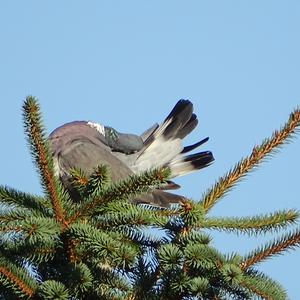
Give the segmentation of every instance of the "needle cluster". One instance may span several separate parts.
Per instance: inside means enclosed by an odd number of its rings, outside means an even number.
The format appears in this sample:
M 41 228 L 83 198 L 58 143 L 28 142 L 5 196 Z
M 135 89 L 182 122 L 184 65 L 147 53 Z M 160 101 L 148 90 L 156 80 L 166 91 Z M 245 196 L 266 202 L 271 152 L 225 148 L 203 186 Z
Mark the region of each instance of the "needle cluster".
M 257 269 L 257 264 L 300 245 L 300 229 L 294 226 L 299 217 L 298 211 L 290 209 L 257 216 L 216 218 L 210 215 L 211 208 L 236 184 L 267 157 L 291 138 L 300 125 L 300 109 L 292 112 L 286 124 L 260 145 L 254 147 L 250 155 L 239 162 L 213 185 L 198 201 L 185 200 L 181 206 L 167 209 L 132 204 L 130 200 L 164 185 L 171 172 L 165 168 L 151 170 L 115 183 L 111 182 L 108 168 L 102 165 L 96 166 L 93 174 L 87 177 L 82 170 L 72 170 L 72 184 L 80 196 L 80 201 L 74 202 L 55 175 L 51 153 L 42 123 L 39 105 L 36 98 L 29 96 L 24 103 L 23 110 L 25 131 L 33 159 L 39 174 L 44 193 L 38 196 L 22 192 L 6 186 L 0 186 L 0 299 L 73 299 L 130 300 L 229 299 L 288 299 L 284 287 Z M 284 228 L 286 233 L 244 255 L 235 253 L 227 254 L 213 246 L 212 237 L 207 233 L 210 229 L 247 235 L 260 235 L 271 232 L 275 234 Z

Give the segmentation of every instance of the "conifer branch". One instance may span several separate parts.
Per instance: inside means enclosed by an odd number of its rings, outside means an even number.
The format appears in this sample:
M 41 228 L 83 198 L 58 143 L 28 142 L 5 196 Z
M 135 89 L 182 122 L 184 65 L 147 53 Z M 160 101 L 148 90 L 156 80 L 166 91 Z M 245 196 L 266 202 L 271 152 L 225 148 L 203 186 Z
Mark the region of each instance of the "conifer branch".
M 0 228 L 7 226 L 10 222 L 13 222 L 23 220 L 31 215 L 31 212 L 27 210 L 21 209 L 15 209 L 7 212 L 0 211 Z
M 140 247 L 146 247 L 150 249 L 151 248 L 156 248 L 160 245 L 166 243 L 166 238 L 163 237 L 161 238 L 147 232 L 145 232 L 146 227 L 144 228 L 140 226 L 119 226 L 121 227 L 117 227 L 112 231 L 117 232 L 119 232 L 123 234 L 124 234 L 125 240 L 126 238 L 130 239 L 130 241 L 134 243 Z
M 261 273 L 256 271 L 253 271 L 248 274 L 244 274 L 242 279 L 239 283 L 241 286 L 247 289 L 253 293 L 254 293 L 254 296 L 258 296 L 263 299 L 268 300 L 285 300 L 287 299 L 287 295 L 285 291 L 280 284 Z
M 38 299 L 46 299 L 48 300 L 53 299 L 66 300 L 70 299 L 70 295 L 68 290 L 65 286 L 65 285 L 60 282 L 53 280 L 46 280 L 39 285 L 38 290 Z
M 51 237 L 52 238 L 59 233 L 59 229 L 58 225 L 53 219 L 49 218 L 45 218 L 28 216 L 27 218 L 12 221 L 7 224 L 7 228 L 9 228 L 14 231 L 19 232 L 23 232 L 23 233 L 27 239 L 32 239 L 36 240 L 40 237 L 46 239 L 47 237 Z M 5 228 L 5 225 L 2 226 Z
M 28 239 L 22 238 L 22 236 L 18 235 L 20 238 L 16 241 L 14 237 L 14 239 L 10 239 L 1 244 L 1 251 L 6 257 L 10 257 L 13 261 L 21 259 L 24 260 L 24 259 L 38 264 L 42 262 L 45 262 L 52 259 L 59 248 L 61 244 L 57 240 L 46 237 L 43 239 L 37 239 L 33 241 Z
M 30 218 L 30 212 L 18 209 L 12 211 L 10 211 L 1 215 L 0 216 L 0 231 L 3 233 L 14 232 L 12 233 L 21 232 L 23 229 L 21 223 L 23 221 L 27 218 Z
M 93 173 L 90 176 L 86 186 L 86 191 L 87 195 L 90 195 L 94 197 L 101 195 L 101 191 L 110 183 L 110 175 L 108 169 L 106 165 L 100 165 L 95 168 Z
M 116 299 L 121 300 L 126 299 L 126 297 L 131 290 L 131 289 L 126 278 L 122 278 L 119 274 L 110 272 L 105 273 L 106 277 L 104 280 L 100 281 L 95 281 L 95 291 L 98 297 L 95 299 L 112 299 L 110 300 Z
M 282 254 L 283 252 L 296 247 L 300 245 L 300 231 L 299 228 L 296 232 L 287 234 L 287 235 L 282 236 L 279 240 L 270 243 L 253 251 L 248 255 L 244 258 L 243 262 L 240 264 L 241 268 L 245 270 L 252 266 L 276 255 Z
M 254 217 L 230 218 L 207 217 L 207 213 L 214 204 L 244 176 L 290 138 L 300 124 L 300 110 L 295 110 L 287 123 L 280 131 L 275 131 L 270 139 L 265 140 L 261 145 L 254 148 L 251 155 L 241 161 L 206 193 L 201 202 L 194 202 L 187 199 L 174 209 L 160 209 L 149 206 L 132 204 L 131 200 L 144 199 L 140 196 L 163 186 L 171 172 L 166 168 L 151 170 L 139 175 L 133 175 L 119 182 L 111 183 L 106 166 L 95 166 L 94 172 L 88 177 L 80 170 L 71 170 L 72 190 L 79 194 L 79 201 L 69 198 L 55 175 L 50 149 L 42 127 L 39 107 L 34 97 L 27 97 L 23 107 L 26 132 L 32 155 L 37 166 L 45 193 L 45 198 L 34 196 L 0 185 L 0 299 L 13 295 L 11 299 L 107 299 L 147 300 L 170 299 L 226 299 L 230 297 L 237 299 L 249 299 L 253 297 L 276 300 L 286 299 L 286 293 L 279 284 L 265 275 L 254 270 L 253 265 L 300 245 L 300 229 L 268 244 L 243 257 L 237 254 L 225 255 L 210 245 L 212 238 L 201 229 L 213 229 L 253 234 L 259 234 L 283 228 L 294 224 L 300 213 L 294 210 L 287 210 Z M 162 232 L 157 234 L 156 229 Z
M 225 261 L 225 257 L 218 251 L 214 248 L 210 246 L 201 244 L 191 243 L 186 246 L 184 251 L 185 257 L 185 261 L 186 265 L 193 268 L 197 268 L 202 269 L 211 270 L 217 267 L 221 267 L 224 263 Z
M 49 197 L 51 201 L 56 221 L 64 228 L 66 227 L 65 214 L 61 201 L 63 199 L 62 192 L 59 187 L 60 186 L 57 180 L 54 175 L 53 163 L 48 143 L 46 140 L 43 126 L 42 125 L 40 113 L 40 108 L 38 103 L 36 99 L 32 96 L 28 96 L 23 106 L 23 112 L 25 129 L 30 147 L 32 155 L 38 168 L 42 184 L 44 188 L 46 193 Z
M 130 203 L 126 201 L 114 201 L 109 203 L 105 206 L 101 207 L 97 210 L 98 215 L 96 219 L 96 224 L 97 228 L 109 229 L 110 228 L 123 225 L 130 226 L 146 225 L 159 226 L 164 226 L 168 222 L 169 218 L 161 214 L 160 215 L 161 210 L 154 210 L 146 209 L 142 206 L 135 205 Z
M 233 169 L 228 172 L 223 176 L 214 184 L 212 188 L 207 191 L 203 196 L 201 202 L 206 211 L 210 210 L 217 202 L 223 196 L 232 188 L 255 167 L 257 167 L 262 160 L 268 156 L 290 139 L 295 134 L 297 129 L 300 125 L 300 109 L 295 109 L 290 115 L 289 119 L 285 125 L 278 131 L 274 131 L 271 137 L 262 142 L 262 144 L 254 147 L 251 154 L 247 157 L 243 159 L 235 165 Z
M 70 173 L 72 185 L 76 187 L 79 190 L 81 190 L 85 188 L 88 183 L 88 178 L 84 172 L 80 169 L 73 168 L 69 170 L 69 175 Z
M 245 280 L 244 282 L 240 283 L 241 284 L 246 288 L 257 295 L 258 296 L 262 298 L 262 299 L 269 300 L 273 300 L 275 299 L 270 297 L 270 296 L 259 289 L 257 288 L 256 283 L 255 281 L 255 283 L 249 282 Z
M 133 244 L 126 243 L 123 237 L 120 233 L 111 233 L 109 234 L 103 231 L 98 230 L 90 225 L 84 224 L 74 224 L 69 227 L 67 232 L 69 236 L 76 240 L 81 241 L 77 245 L 82 248 L 82 249 L 90 260 L 92 259 L 96 259 L 101 263 L 107 262 L 113 266 L 118 267 L 127 265 L 133 263 L 137 254 L 137 249 L 131 246 Z
M 102 192 L 100 196 L 93 198 L 93 196 L 91 200 L 85 202 L 83 205 L 68 221 L 69 224 L 84 216 L 90 215 L 94 214 L 99 207 L 108 203 L 112 201 L 129 200 L 139 195 L 146 193 L 155 188 L 157 188 L 167 180 L 170 174 L 170 170 L 167 168 L 162 168 L 160 169 L 155 169 L 151 171 L 147 171 L 140 175 L 134 175 L 130 176 L 124 180 L 120 181 L 109 186 Z
M 5 186 L 0 186 L 0 201 L 11 206 L 16 206 L 20 208 L 25 208 L 35 213 L 39 213 L 39 215 L 42 211 L 42 214 L 47 216 L 51 216 L 51 207 L 48 203 L 45 198 L 18 191 L 18 190 Z
M 198 226 L 202 228 L 214 229 L 228 231 L 235 231 L 239 233 L 244 233 L 257 235 L 261 233 L 268 232 L 281 229 L 296 222 L 299 216 L 299 212 L 292 210 L 282 211 L 262 216 L 249 217 L 235 218 L 207 218 L 200 222 Z
M 34 291 L 28 286 L 19 278 L 8 269 L 4 268 L 5 267 L 0 266 L 0 274 L 6 278 L 6 280 L 10 281 L 22 294 L 24 294 L 29 297 L 33 295 Z
M 88 178 L 86 175 L 81 169 L 76 169 L 74 168 L 70 170 L 71 180 L 72 184 L 76 189 L 79 193 L 82 199 L 84 199 L 92 196 L 97 197 L 101 196 L 101 192 L 110 181 L 110 175 L 108 169 L 106 165 L 98 165 L 94 170 L 92 174 Z
M 181 205 L 182 208 L 180 216 L 182 219 L 184 223 L 182 230 L 182 232 L 188 233 L 186 232 L 188 231 L 198 226 L 196 225 L 200 223 L 204 220 L 205 212 L 201 203 L 196 203 L 192 201 L 188 200 L 185 200 Z
M 10 289 L 15 291 L 16 294 L 21 298 L 27 297 L 32 297 L 35 292 L 36 288 L 36 284 L 32 278 L 25 272 L 23 268 L 18 267 L 7 260 L 1 255 L 0 262 L 0 283 Z

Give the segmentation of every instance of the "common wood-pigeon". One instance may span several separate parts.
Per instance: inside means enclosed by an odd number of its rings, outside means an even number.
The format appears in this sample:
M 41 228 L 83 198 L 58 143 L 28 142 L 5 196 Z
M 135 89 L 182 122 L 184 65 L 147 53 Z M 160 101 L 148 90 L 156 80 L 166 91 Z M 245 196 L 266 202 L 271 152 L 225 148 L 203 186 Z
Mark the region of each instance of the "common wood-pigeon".
M 69 172 L 71 168 L 81 169 L 88 177 L 93 171 L 97 165 L 108 165 L 112 182 L 123 179 L 132 174 L 136 174 L 153 168 L 167 166 L 171 171 L 171 178 L 183 175 L 208 166 L 214 159 L 210 151 L 199 152 L 192 154 L 186 154 L 206 142 L 208 137 L 192 145 L 184 147 L 181 140 L 190 133 L 196 126 L 198 122 L 197 117 L 193 112 L 193 104 L 187 100 L 179 100 L 170 113 L 160 125 L 156 124 L 140 135 L 121 133 L 110 127 L 87 121 L 76 121 L 62 125 L 52 132 L 49 137 L 50 145 L 53 155 L 55 172 L 71 195 L 70 176 Z M 144 203 L 167 208 L 171 203 L 180 203 L 185 197 L 164 191 L 179 188 L 179 185 L 170 181 L 161 188 L 132 200 L 133 203 Z

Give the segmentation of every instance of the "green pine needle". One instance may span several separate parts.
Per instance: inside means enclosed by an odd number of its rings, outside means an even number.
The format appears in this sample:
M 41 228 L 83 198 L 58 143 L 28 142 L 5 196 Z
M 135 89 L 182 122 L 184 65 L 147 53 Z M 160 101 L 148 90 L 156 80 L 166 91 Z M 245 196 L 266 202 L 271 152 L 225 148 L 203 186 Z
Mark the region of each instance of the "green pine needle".
M 65 214 L 62 203 L 65 197 L 62 187 L 58 180 L 54 175 L 54 170 L 53 163 L 48 141 L 47 141 L 44 127 L 43 127 L 41 118 L 40 107 L 36 99 L 32 96 L 28 96 L 25 101 L 23 107 L 23 112 L 25 132 L 26 133 L 28 142 L 34 162 L 36 163 L 37 169 L 40 175 L 41 183 L 46 195 L 49 196 L 56 219 L 61 225 L 63 229 L 65 226 Z
M 300 124 L 300 110 L 295 110 L 284 127 L 254 149 L 249 157 L 243 159 L 211 188 L 198 203 L 187 199 L 174 208 L 163 209 L 147 205 L 135 205 L 145 194 L 164 187 L 170 175 L 170 170 L 166 168 L 156 169 L 133 175 L 118 182 L 111 182 L 109 171 L 105 165 L 95 166 L 94 172 L 88 177 L 80 170 L 71 170 L 71 184 L 80 197 L 76 203 L 71 199 L 54 172 L 52 155 L 42 122 L 39 104 L 34 97 L 28 96 L 23 106 L 25 130 L 32 156 L 39 173 L 45 197 L 36 196 L 0 185 L 0 299 L 51 299 L 72 300 L 87 299 L 118 300 L 207 299 L 211 300 L 234 299 L 286 299 L 287 295 L 282 287 L 264 274 L 254 270 L 252 266 L 300 245 L 300 229 L 295 230 L 262 246 L 243 257 L 239 253 L 225 254 L 213 247 L 213 238 L 206 233 L 207 229 L 254 235 L 277 232 L 282 229 L 291 228 L 299 218 L 299 212 L 295 210 L 285 210 L 253 217 L 208 217 L 209 210 L 240 180 L 293 136 Z
M 34 295 L 35 291 L 37 287 L 37 284 L 33 278 L 29 275 L 28 271 L 21 266 L 19 266 L 12 262 L 7 258 L 0 252 L 0 286 L 12 290 L 19 299 L 23 298 L 27 299 Z
M 277 255 L 283 254 L 284 252 L 295 248 L 300 246 L 300 229 L 294 230 L 296 231 L 285 234 L 279 238 L 272 241 L 261 247 L 259 247 L 245 256 L 241 265 L 245 269 L 246 269 L 256 264 L 271 258 Z
M 113 183 L 105 188 L 97 198 L 92 197 L 85 202 L 76 213 L 72 216 L 68 222 L 71 223 L 79 218 L 92 215 L 97 214 L 99 209 L 103 206 L 113 201 L 120 201 L 124 200 L 127 201 L 136 197 L 143 194 L 148 193 L 154 189 L 159 187 L 164 184 L 170 175 L 170 170 L 167 168 L 163 168 L 159 169 L 156 169 L 142 173 L 141 175 L 132 175 L 127 178 L 116 183 Z
M 259 166 L 260 163 L 270 156 L 286 143 L 288 143 L 297 132 L 299 128 L 300 124 L 300 109 L 295 109 L 290 115 L 289 119 L 279 131 L 275 130 L 270 138 L 266 139 L 258 146 L 254 147 L 251 154 L 247 157 L 242 159 L 229 171 L 223 176 L 209 189 L 206 192 L 203 196 L 201 202 L 203 206 L 206 211 L 210 210 L 219 200 L 221 198 L 227 193 L 242 179 L 251 171 L 255 168 Z
M 70 296 L 68 291 L 66 287 L 60 282 L 58 282 L 54 280 L 48 280 L 44 282 L 39 286 L 38 295 L 41 299 L 50 300 L 68 300 Z
M 279 283 L 266 276 L 265 274 L 253 271 L 248 274 L 244 274 L 242 279 L 239 283 L 245 288 L 252 292 L 254 296 L 259 297 L 259 299 L 272 300 L 284 300 L 288 299 L 286 292 Z
M 0 202 L 16 207 L 22 208 L 26 208 L 27 209 L 34 213 L 41 214 L 41 213 L 46 216 L 52 216 L 51 205 L 47 201 L 45 198 L 18 191 L 18 190 L 5 186 L 0 186 Z
M 205 219 L 201 222 L 199 222 L 198 227 L 203 228 L 222 230 L 230 232 L 245 233 L 251 235 L 257 235 L 263 233 L 278 231 L 278 230 L 283 229 L 293 224 L 298 220 L 299 216 L 299 212 L 294 210 L 286 210 L 284 211 L 279 211 L 274 213 L 261 216 L 249 217 L 233 218 L 235 217 L 227 218 L 222 218 L 210 217 Z

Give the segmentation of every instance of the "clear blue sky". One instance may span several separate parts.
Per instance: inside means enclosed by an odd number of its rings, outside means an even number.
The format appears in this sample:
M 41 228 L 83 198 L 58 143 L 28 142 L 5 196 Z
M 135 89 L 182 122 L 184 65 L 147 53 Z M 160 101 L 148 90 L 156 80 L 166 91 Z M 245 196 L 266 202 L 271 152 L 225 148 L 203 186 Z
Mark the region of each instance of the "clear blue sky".
M 1 116 L 0 120 L 1 136 L 0 158 L 1 164 L 0 183 L 33 193 L 40 193 L 39 182 L 24 139 L 21 112 L 21 105 L 26 95 L 31 94 L 39 97 L 48 133 L 65 122 L 76 120 L 93 120 L 112 126 L 121 131 L 139 133 L 149 126 L 165 117 L 178 99 L 183 98 L 192 100 L 200 122 L 199 126 L 188 139 L 188 143 L 210 135 L 210 140 L 204 148 L 213 150 L 216 160 L 212 166 L 197 173 L 177 180 L 183 187 L 181 192 L 187 196 L 196 199 L 237 161 L 250 152 L 253 145 L 259 143 L 286 120 L 291 110 L 300 104 L 300 1 L 174 1 L 11 1 L 0 2 L 0 90 Z M 300 141 L 300 135 L 292 143 L 286 146 L 243 181 L 211 211 L 211 215 L 222 216 L 251 215 L 264 213 L 286 208 L 300 209 L 299 193 Z M 291 299 L 299 299 L 299 286 L 300 248 L 261 265 L 261 269 L 283 284 L 288 291 Z M 271 237 L 261 238 L 236 237 L 232 234 L 212 232 L 216 247 L 225 252 L 234 251 L 245 253 Z

